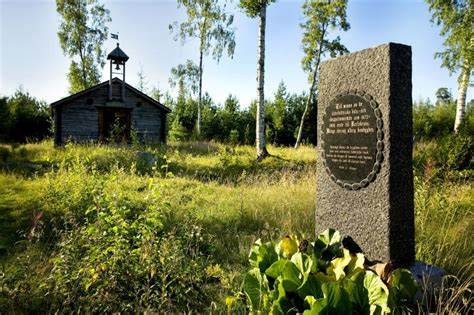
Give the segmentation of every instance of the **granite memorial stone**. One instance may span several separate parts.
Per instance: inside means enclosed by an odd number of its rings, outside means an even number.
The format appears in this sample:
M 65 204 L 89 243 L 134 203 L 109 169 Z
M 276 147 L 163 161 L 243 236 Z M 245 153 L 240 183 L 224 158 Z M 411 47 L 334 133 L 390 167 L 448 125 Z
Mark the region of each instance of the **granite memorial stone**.
M 318 101 L 318 132 L 319 154 L 318 158 L 316 228 L 317 232 L 330 228 L 334 228 L 351 237 L 370 260 L 389 261 L 396 266 L 409 267 L 414 261 L 414 221 L 412 155 L 412 115 L 411 48 L 405 45 L 390 43 L 326 61 L 321 64 Z

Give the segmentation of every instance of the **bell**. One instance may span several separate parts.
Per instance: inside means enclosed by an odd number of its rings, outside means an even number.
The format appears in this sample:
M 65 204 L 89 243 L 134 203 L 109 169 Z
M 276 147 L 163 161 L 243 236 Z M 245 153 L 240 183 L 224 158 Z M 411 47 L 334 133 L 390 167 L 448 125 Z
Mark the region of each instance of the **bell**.
M 116 67 L 115 68 L 116 70 L 120 70 L 120 66 L 119 62 L 116 62 Z

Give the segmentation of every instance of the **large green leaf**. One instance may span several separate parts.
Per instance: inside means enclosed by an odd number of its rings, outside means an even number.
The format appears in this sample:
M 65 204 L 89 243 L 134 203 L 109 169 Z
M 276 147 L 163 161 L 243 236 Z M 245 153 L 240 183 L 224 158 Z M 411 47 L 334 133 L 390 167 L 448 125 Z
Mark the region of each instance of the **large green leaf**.
M 295 264 L 290 261 L 285 265 L 285 266 L 282 273 L 280 278 L 281 280 L 282 285 L 286 292 L 293 292 L 297 290 L 303 283 L 304 276 L 299 270 Z
M 269 292 L 268 281 L 265 275 L 260 272 L 259 268 L 255 267 L 248 272 L 247 273 L 244 279 L 243 290 L 247 298 L 250 303 L 246 302 L 250 307 L 250 311 L 256 311 L 260 310 L 265 307 L 268 299 Z
M 327 301 L 328 309 L 329 314 L 352 314 L 352 309 L 351 304 L 349 300 L 349 295 L 345 289 L 336 283 L 327 283 L 322 285 L 322 289 L 324 297 Z
M 278 260 L 271 265 L 267 270 L 266 268 L 265 274 L 271 278 L 276 279 L 282 274 L 285 267 L 287 263 L 291 263 L 288 260 L 283 258 L 283 259 Z
M 322 298 L 323 296 L 322 290 L 321 287 L 321 282 L 320 282 L 312 275 L 310 275 L 306 281 L 296 290 L 296 292 L 300 298 L 304 299 L 309 296 L 313 296 L 317 298 Z
M 340 253 L 342 238 L 339 232 L 333 229 L 329 229 L 319 234 L 314 244 L 314 251 L 318 253 L 321 258 L 329 262 L 334 257 L 338 256 Z
M 351 263 L 352 259 L 352 257 L 350 253 L 347 249 L 342 249 L 343 253 L 343 257 L 333 259 L 327 269 L 327 274 L 335 277 L 336 281 L 344 277 L 345 277 L 346 273 L 345 272 L 345 268 Z
M 287 298 L 285 290 L 282 284 L 279 280 L 282 278 L 280 276 L 275 282 L 275 289 L 272 296 L 273 296 L 273 302 L 271 308 L 271 314 L 275 315 L 280 314 L 285 315 L 283 314 L 287 314 L 291 311 L 290 310 L 294 308 L 292 301 Z
M 269 242 L 261 244 L 260 238 L 254 244 L 251 249 L 249 256 L 249 261 L 252 266 L 259 268 L 263 274 L 269 266 L 270 267 L 274 262 L 278 260 L 278 255 L 275 249 L 275 245 L 273 242 Z
M 361 270 L 364 270 L 365 257 L 364 256 L 362 253 L 359 253 L 355 254 L 351 254 L 351 260 L 349 264 L 345 269 L 346 275 L 349 275 L 355 272 L 357 272 Z
M 291 259 L 291 262 L 296 266 L 303 276 L 305 281 L 309 275 L 311 271 L 312 267 L 312 259 L 307 255 L 299 252 L 299 253 L 294 254 Z
M 370 271 L 364 271 L 359 271 L 355 273 L 348 279 L 344 282 L 344 286 L 350 295 L 350 299 L 353 305 L 354 310 L 362 314 L 383 314 L 389 311 L 388 306 L 388 289 L 378 275 Z
M 305 298 L 305 302 L 309 305 L 310 309 L 303 312 L 303 315 L 311 315 L 328 314 L 327 304 L 327 300 L 326 300 L 322 298 L 316 299 L 316 298 L 312 296 L 308 296 Z
M 397 269 L 392 272 L 391 277 L 389 293 L 389 307 L 395 310 L 399 307 L 412 307 L 415 301 L 415 296 L 418 290 L 418 287 L 415 279 L 410 271 L 405 269 Z
M 315 274 L 315 278 L 321 283 L 335 282 L 336 280 L 335 276 L 334 274 L 328 275 L 322 272 L 319 272 Z
M 351 303 L 349 299 L 349 295 L 346 290 L 337 283 L 333 282 L 331 283 L 326 283 L 322 285 L 322 289 L 324 297 L 320 299 L 316 299 L 312 297 L 307 297 L 304 301 L 310 305 L 310 310 L 303 313 L 304 315 L 329 314 L 352 314 L 352 307 Z

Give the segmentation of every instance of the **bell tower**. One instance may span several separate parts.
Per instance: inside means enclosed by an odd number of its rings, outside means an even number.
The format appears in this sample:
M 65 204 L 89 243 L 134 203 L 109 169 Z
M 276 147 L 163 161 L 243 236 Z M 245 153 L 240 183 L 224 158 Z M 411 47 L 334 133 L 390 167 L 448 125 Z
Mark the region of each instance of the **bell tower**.
M 110 69 L 109 92 L 109 100 L 119 100 L 123 101 L 125 96 L 125 63 L 129 58 L 120 48 L 117 42 L 117 47 L 113 51 L 108 54 L 107 59 L 110 60 Z M 114 90 L 114 85 L 113 87 L 112 80 L 114 75 L 122 75 L 121 88 Z M 115 66 L 113 69 L 113 64 Z

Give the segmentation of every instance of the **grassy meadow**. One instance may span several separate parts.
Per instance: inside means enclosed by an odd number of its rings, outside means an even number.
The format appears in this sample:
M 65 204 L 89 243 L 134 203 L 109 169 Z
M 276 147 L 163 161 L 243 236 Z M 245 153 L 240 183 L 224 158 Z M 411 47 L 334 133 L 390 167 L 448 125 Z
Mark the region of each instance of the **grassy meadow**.
M 239 294 L 244 272 L 249 268 L 247 259 L 251 244 L 258 239 L 275 240 L 288 233 L 296 233 L 311 238 L 314 233 L 314 220 L 316 181 L 316 147 L 303 146 L 298 149 L 269 147 L 270 157 L 257 164 L 253 147 L 199 142 L 171 143 L 166 147 L 77 145 L 69 144 L 57 150 L 50 141 L 21 145 L 0 145 L 0 284 L 0 313 L 91 311 L 105 312 L 143 310 L 159 310 L 163 312 L 246 312 Z M 415 187 L 416 249 L 417 259 L 443 268 L 450 274 L 464 273 L 461 277 L 472 285 L 474 246 L 471 235 L 474 228 L 474 190 L 469 173 L 443 176 L 431 162 L 430 153 L 437 143 L 417 143 L 414 155 Z

